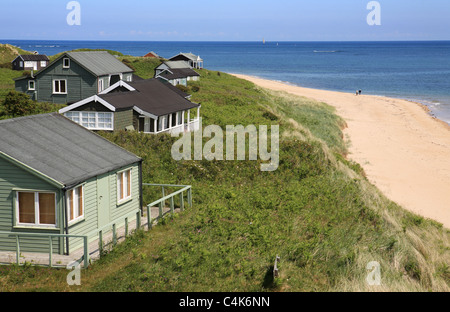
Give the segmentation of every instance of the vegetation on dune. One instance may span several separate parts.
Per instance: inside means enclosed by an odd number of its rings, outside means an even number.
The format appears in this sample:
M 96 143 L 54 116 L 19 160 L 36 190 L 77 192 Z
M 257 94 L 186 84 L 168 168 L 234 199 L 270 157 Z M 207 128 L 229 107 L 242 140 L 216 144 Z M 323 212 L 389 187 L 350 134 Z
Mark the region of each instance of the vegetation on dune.
M 82 49 L 77 49 L 69 51 L 63 52 L 50 56 L 48 56 L 51 62 L 55 60 L 63 54 L 67 52 L 79 52 L 96 51 L 105 51 L 109 53 L 114 56 L 120 57 L 124 55 L 120 52 L 106 49 L 96 49 L 80 48 Z
M 140 231 L 82 272 L 81 286 L 68 286 L 66 282 L 67 270 L 32 267 L 0 266 L 0 291 L 200 291 L 448 291 L 450 287 L 450 233 L 438 223 L 412 214 L 387 199 L 366 179 L 360 166 L 345 159 L 346 149 L 342 134 L 345 124 L 328 105 L 303 98 L 261 89 L 249 82 L 219 72 L 201 70 L 201 82 L 190 82 L 188 89 L 193 101 L 202 105 L 201 111 L 203 126 L 218 125 L 224 129 L 228 125 L 280 125 L 280 164 L 275 172 L 260 171 L 261 161 L 172 160 L 171 147 L 178 138 L 165 134 L 155 136 L 132 132 L 99 133 L 104 137 L 143 158 L 143 181 L 153 183 L 189 184 L 193 186 L 194 207 L 166 219 L 149 232 Z M 369 286 L 366 281 L 368 262 L 377 261 L 381 266 L 381 286 Z M 124 57 L 145 77 L 145 68 L 152 66 L 141 58 Z M 273 279 L 272 271 L 276 255 L 280 256 L 280 277 Z M 156 194 L 144 187 L 144 203 L 155 200 Z
M 155 73 L 155 68 L 160 65 L 162 61 L 160 59 L 154 58 L 135 57 L 131 56 L 124 56 L 119 58 L 123 63 L 135 71 L 134 73 L 140 77 L 146 79 L 153 78 Z
M 13 46 L 9 44 L 0 44 L 0 68 L 4 68 L 11 69 L 11 62 L 19 55 L 24 55 L 33 54 L 32 52 L 23 50 L 17 47 Z
M 11 62 L 20 54 L 31 54 L 31 52 L 25 51 L 11 45 L 7 44 L 0 44 L 0 103 L 3 101 L 6 95 L 9 91 L 14 90 L 14 80 L 12 79 L 22 76 L 23 72 L 17 71 L 12 70 Z M 1 113 L 1 106 L 0 108 L 0 115 Z
M 31 100 L 29 96 L 23 93 L 15 91 L 9 91 L 5 96 L 4 101 L 0 103 L 0 119 L 7 119 L 17 117 L 46 113 L 55 112 L 66 105 L 58 105 L 50 103 L 42 102 L 38 102 Z

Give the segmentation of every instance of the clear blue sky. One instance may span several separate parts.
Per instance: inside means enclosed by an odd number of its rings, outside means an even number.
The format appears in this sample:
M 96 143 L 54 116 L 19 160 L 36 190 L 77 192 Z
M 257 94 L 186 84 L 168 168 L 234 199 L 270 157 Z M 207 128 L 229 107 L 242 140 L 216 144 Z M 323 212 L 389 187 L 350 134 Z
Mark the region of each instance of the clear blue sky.
M 0 39 L 100 40 L 185 41 L 258 41 L 264 38 L 268 41 L 283 41 L 412 40 L 450 40 L 450 0 L 379 0 L 381 7 L 381 26 L 369 26 L 365 20 L 370 11 L 366 8 L 370 0 L 223 0 L 177 0 L 165 1 L 143 0 L 79 0 L 81 7 L 81 26 L 69 26 L 65 20 L 69 12 L 66 8 L 68 0 L 1 0 L 0 9 Z

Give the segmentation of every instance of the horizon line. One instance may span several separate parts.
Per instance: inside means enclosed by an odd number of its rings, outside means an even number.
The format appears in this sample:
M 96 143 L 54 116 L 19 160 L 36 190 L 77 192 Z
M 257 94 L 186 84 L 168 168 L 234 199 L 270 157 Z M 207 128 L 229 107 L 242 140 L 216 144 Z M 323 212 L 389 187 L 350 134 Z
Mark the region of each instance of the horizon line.
M 127 40 L 119 39 L 115 40 L 111 39 L 105 40 L 107 39 L 8 39 L 0 38 L 0 42 L 9 40 L 14 41 L 50 41 L 79 42 L 84 42 L 88 41 L 97 42 L 148 42 L 202 42 L 202 43 L 207 42 L 263 42 L 265 39 L 259 40 Z M 450 39 L 420 39 L 415 40 L 411 39 L 401 39 L 399 40 L 265 40 L 265 43 L 278 43 L 283 42 L 287 43 L 298 42 L 437 42 L 450 41 Z

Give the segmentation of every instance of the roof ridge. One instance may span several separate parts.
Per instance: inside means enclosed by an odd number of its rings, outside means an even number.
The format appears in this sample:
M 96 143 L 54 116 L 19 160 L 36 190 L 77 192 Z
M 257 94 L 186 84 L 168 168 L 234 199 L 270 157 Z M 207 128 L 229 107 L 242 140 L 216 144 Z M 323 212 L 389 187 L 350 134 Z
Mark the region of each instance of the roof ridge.
M 58 115 L 58 113 L 56 112 L 52 112 L 50 113 L 46 113 L 31 115 L 29 115 L 17 117 L 1 120 L 0 119 L 0 124 L 2 124 L 10 122 L 19 121 L 25 119 L 30 119 L 34 118 L 41 117 L 41 118 L 48 115 Z

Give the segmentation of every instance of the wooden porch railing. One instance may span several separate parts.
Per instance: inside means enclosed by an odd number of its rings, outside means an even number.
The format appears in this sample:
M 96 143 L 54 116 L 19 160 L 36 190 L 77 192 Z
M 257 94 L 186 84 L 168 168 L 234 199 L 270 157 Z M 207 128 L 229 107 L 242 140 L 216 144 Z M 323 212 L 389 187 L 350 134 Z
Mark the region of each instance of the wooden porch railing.
M 49 266 L 52 267 L 53 265 L 52 259 L 53 255 L 53 247 L 52 243 L 54 238 L 76 238 L 83 239 L 83 257 L 84 267 L 87 267 L 89 264 L 88 235 L 76 235 L 64 234 L 34 233 L 12 232 L 7 232 L 1 231 L 0 234 L 1 235 L 15 236 L 16 240 L 16 263 L 20 266 L 20 237 L 43 237 L 49 239 Z
M 153 221 L 163 218 L 163 207 L 165 206 L 165 202 L 169 201 L 170 212 L 173 214 L 175 209 L 174 200 L 175 196 L 179 196 L 180 210 L 183 211 L 184 209 L 184 194 L 186 191 L 188 207 L 192 207 L 192 190 L 191 186 L 187 185 L 181 185 L 159 184 L 153 184 L 143 183 L 143 186 L 161 187 L 162 194 L 162 198 L 159 199 L 151 203 L 146 206 L 147 212 L 148 229 L 152 228 Z M 158 206 L 159 210 L 159 216 L 152 220 L 151 208 L 157 206 Z M 180 188 L 180 189 L 165 196 L 166 190 L 167 187 L 176 188 Z
M 49 244 L 49 266 L 52 267 L 53 251 L 53 239 L 58 238 L 70 238 L 83 240 L 83 255 L 82 259 L 85 269 L 89 266 L 90 261 L 89 256 L 89 239 L 93 237 L 98 238 L 99 244 L 99 254 L 101 255 L 103 251 L 103 234 L 112 230 L 112 240 L 113 246 L 117 244 L 117 226 L 124 222 L 125 230 L 125 237 L 128 236 L 129 220 L 136 215 L 136 229 L 141 229 L 141 211 L 140 209 L 119 218 L 108 224 L 85 235 L 60 234 L 40 233 L 10 232 L 0 231 L 0 235 L 14 236 L 15 240 L 16 263 L 20 266 L 20 237 L 39 237 L 48 238 Z M 152 228 L 153 221 L 163 218 L 163 211 L 166 201 L 169 201 L 170 212 L 173 214 L 175 209 L 174 198 L 179 195 L 180 210 L 183 211 L 185 202 L 184 192 L 186 194 L 188 207 L 192 207 L 192 191 L 191 186 L 185 185 L 153 184 L 143 183 L 143 186 L 161 187 L 162 197 L 146 206 L 147 212 L 148 230 Z M 159 206 L 159 216 L 152 220 L 151 211 L 151 207 Z M 165 196 L 167 188 L 180 188 L 180 189 Z

